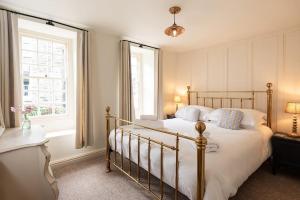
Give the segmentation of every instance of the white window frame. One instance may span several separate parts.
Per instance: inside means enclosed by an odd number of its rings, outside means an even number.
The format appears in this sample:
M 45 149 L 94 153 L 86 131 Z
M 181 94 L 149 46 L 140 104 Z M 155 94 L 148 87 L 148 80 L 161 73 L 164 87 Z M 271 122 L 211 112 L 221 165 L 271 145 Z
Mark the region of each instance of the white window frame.
M 32 37 L 39 39 L 55 41 L 60 43 L 64 43 L 66 46 L 66 75 L 67 75 L 66 80 L 67 85 L 66 88 L 66 113 L 62 114 L 57 114 L 38 116 L 31 117 L 32 122 L 38 124 L 56 124 L 57 122 L 57 126 L 50 129 L 59 130 L 59 124 L 62 124 L 62 120 L 66 120 L 71 119 L 75 120 L 75 89 L 76 87 L 74 79 L 75 79 L 75 76 L 73 68 L 73 55 L 74 45 L 72 39 L 68 38 L 60 37 L 32 31 L 24 29 L 19 29 L 19 48 L 20 64 L 20 68 L 22 73 L 21 78 L 22 86 L 21 93 L 22 98 L 24 94 L 24 86 L 23 81 L 24 81 L 22 65 L 22 39 L 21 41 L 22 36 Z M 22 101 L 22 107 L 23 105 L 23 99 Z
M 147 92 L 143 89 L 144 87 L 144 70 L 143 66 L 144 64 L 143 53 L 139 52 L 131 51 L 131 58 L 132 56 L 136 57 L 137 61 L 138 72 L 137 75 L 138 76 L 140 77 L 140 82 L 142 83 L 138 83 L 138 90 L 140 94 L 138 103 L 141 108 L 144 108 L 144 94 Z M 159 116 L 158 115 L 157 105 L 158 101 L 158 78 L 159 74 L 158 69 L 158 61 L 156 56 L 156 52 L 152 48 L 142 47 L 151 50 L 153 50 L 154 56 L 154 100 L 154 111 L 153 115 Z M 133 47 L 138 47 L 137 45 L 133 44 L 130 45 Z M 142 115 L 146 113 L 137 113 L 138 115 Z M 138 118 L 138 116 L 134 116 L 137 118 Z

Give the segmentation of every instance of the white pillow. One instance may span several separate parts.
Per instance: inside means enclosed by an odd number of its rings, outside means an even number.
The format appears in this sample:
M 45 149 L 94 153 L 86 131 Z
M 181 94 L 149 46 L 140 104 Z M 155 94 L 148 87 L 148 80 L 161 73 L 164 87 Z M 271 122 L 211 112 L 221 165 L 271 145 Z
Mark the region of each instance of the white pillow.
M 190 107 L 194 107 L 199 109 L 200 111 L 200 113 L 199 120 L 204 121 L 206 121 L 207 115 L 214 110 L 215 110 L 215 109 L 208 107 L 197 105 L 193 105 Z
M 195 122 L 199 120 L 200 112 L 201 112 L 198 108 L 190 107 L 186 107 L 185 111 L 185 115 L 183 119 L 189 121 Z
M 251 109 L 238 109 L 244 113 L 243 121 L 242 119 L 241 125 L 246 126 L 256 127 L 256 126 L 264 124 L 266 122 L 267 114 L 260 111 Z
M 204 120 L 208 122 L 211 122 L 216 123 L 220 121 L 222 114 L 222 110 L 220 109 L 216 109 L 210 112 L 211 113 L 206 114 Z
M 175 116 L 177 118 L 182 118 L 183 119 L 185 115 L 185 111 L 186 107 L 182 107 L 180 108 L 176 111 Z
M 179 110 L 175 113 L 175 117 L 177 118 L 181 118 L 183 119 L 185 115 L 187 107 L 188 108 L 195 108 L 200 110 L 199 120 L 204 121 L 206 121 L 207 115 L 214 110 L 215 110 L 215 109 L 208 107 L 197 105 L 190 105 L 188 106 L 182 107 L 178 109 Z
M 175 114 L 176 119 L 177 118 L 180 118 L 186 120 L 195 122 L 199 120 L 199 117 L 201 112 L 199 108 L 192 106 L 184 106 L 186 107 L 179 108 Z
M 238 110 L 243 112 L 244 114 L 241 123 L 242 126 L 246 126 L 255 127 L 264 123 L 265 123 L 266 114 L 257 110 L 249 109 L 230 108 L 224 108 L 220 109 L 217 109 L 208 114 L 206 118 L 207 121 L 215 122 L 219 122 L 222 115 L 222 109 Z

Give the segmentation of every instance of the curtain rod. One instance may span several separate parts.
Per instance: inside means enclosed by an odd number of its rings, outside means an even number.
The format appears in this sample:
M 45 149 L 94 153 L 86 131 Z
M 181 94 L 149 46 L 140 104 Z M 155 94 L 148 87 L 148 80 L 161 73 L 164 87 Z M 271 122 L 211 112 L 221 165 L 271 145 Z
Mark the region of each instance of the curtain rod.
M 125 40 L 121 40 L 123 41 L 127 41 L 127 42 L 139 45 L 140 47 L 144 47 L 145 46 L 146 47 L 155 49 L 160 50 L 160 48 L 155 47 L 147 45 L 140 43 L 138 43 L 133 41 Z
M 39 17 L 23 13 L 7 9 L 3 8 L 0 8 L 0 10 L 2 10 L 16 14 L 21 15 L 28 17 L 34 18 L 46 21 L 47 22 L 49 22 L 48 26 L 49 25 L 55 25 L 51 23 L 54 23 L 59 24 L 65 26 L 75 29 L 78 29 L 79 30 L 88 32 L 89 31 L 81 28 L 80 28 L 70 25 L 59 22 L 54 20 L 50 20 L 42 17 Z

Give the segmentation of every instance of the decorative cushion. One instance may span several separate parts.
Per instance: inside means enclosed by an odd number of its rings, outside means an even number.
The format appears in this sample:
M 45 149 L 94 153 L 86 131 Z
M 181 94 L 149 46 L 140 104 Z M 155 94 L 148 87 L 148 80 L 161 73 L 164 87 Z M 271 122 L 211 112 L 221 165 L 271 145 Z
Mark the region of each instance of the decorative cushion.
M 217 126 L 228 129 L 236 130 L 240 129 L 241 122 L 243 118 L 243 112 L 238 110 L 236 110 L 222 109 L 221 111 L 222 113 L 220 119 L 217 124 L 219 125 Z

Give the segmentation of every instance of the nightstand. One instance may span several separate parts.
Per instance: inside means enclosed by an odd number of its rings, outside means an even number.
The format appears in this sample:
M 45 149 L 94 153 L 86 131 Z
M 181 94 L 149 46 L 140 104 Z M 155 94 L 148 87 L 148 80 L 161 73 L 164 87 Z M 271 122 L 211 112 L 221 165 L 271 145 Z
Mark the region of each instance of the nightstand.
M 166 117 L 167 115 L 167 119 L 171 119 L 176 118 L 175 115 L 176 114 L 167 114 Z
M 276 170 L 282 165 L 292 167 L 298 167 L 300 170 L 300 138 L 291 137 L 284 133 L 277 132 L 272 136 L 271 140 L 273 151 L 271 159 L 272 161 L 272 168 L 273 174 L 276 174 Z

